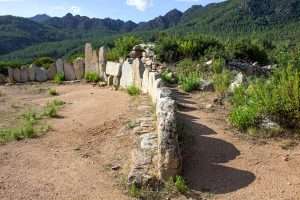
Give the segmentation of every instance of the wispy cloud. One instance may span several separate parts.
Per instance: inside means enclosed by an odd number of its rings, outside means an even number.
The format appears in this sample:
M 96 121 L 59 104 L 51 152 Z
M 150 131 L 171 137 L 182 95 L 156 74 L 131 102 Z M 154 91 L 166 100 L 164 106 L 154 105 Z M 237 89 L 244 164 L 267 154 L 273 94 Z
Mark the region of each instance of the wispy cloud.
M 148 8 L 152 6 L 152 0 L 126 0 L 126 4 L 130 6 L 133 6 L 140 11 L 144 11 Z
M 70 13 L 75 14 L 75 15 L 80 14 L 81 8 L 79 6 L 75 6 L 75 5 L 73 6 L 68 6 L 70 7 L 64 6 L 55 6 L 54 5 L 53 10 L 66 12 Z

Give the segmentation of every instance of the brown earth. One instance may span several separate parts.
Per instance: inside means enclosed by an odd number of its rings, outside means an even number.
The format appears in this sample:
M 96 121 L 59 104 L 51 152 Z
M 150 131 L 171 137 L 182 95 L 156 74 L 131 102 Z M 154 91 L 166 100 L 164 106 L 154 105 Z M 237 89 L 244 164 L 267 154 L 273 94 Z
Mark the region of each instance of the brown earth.
M 218 106 L 213 104 L 213 100 L 216 96 L 210 93 L 198 93 L 190 95 L 177 92 L 177 98 L 179 102 L 179 122 L 181 122 L 182 130 L 184 134 L 184 153 L 183 174 L 194 194 L 194 198 L 200 199 L 199 195 L 206 199 L 235 200 L 300 200 L 300 146 L 293 147 L 291 140 L 284 139 L 262 140 L 251 140 L 243 137 L 231 128 L 226 121 L 228 113 L 226 106 Z
M 0 200 L 35 199 L 48 200 L 53 199 L 65 200 L 70 199 L 75 200 L 101 199 L 106 200 L 129 199 L 122 191 L 119 184 L 123 180 L 122 172 L 128 171 L 128 163 L 133 145 L 133 138 L 118 131 L 127 121 L 133 113 L 131 98 L 125 92 L 118 92 L 108 89 L 101 89 L 86 85 L 79 84 L 58 86 L 43 84 L 42 85 L 4 86 L 0 87 L 1 94 L 0 124 L 13 124 L 13 119 L 29 107 L 40 107 L 55 98 L 65 101 L 67 105 L 59 112 L 60 118 L 48 120 L 47 122 L 53 129 L 40 138 L 14 142 L 0 146 Z M 56 97 L 51 97 L 46 93 L 49 87 L 56 88 L 60 95 Z M 119 172 L 113 172 L 112 167 L 121 168 Z

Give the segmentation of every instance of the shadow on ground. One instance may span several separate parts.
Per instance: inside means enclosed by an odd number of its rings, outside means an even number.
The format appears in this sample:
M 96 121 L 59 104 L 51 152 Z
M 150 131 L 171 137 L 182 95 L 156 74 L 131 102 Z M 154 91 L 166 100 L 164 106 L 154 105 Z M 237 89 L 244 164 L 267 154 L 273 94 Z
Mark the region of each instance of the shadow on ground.
M 224 166 L 223 164 L 235 159 L 241 154 L 238 149 L 232 144 L 220 139 L 214 138 L 213 135 L 217 134 L 214 130 L 198 122 L 198 118 L 191 114 L 190 112 L 196 109 L 193 104 L 191 105 L 185 103 L 192 101 L 189 97 L 176 92 L 174 94 L 180 106 L 183 104 L 189 109 L 182 109 L 179 107 L 178 119 L 181 130 L 178 131 L 184 133 L 183 142 L 183 174 L 189 185 L 190 189 L 202 192 L 208 192 L 214 194 L 224 194 L 236 191 L 247 186 L 255 180 L 255 175 L 251 172 Z

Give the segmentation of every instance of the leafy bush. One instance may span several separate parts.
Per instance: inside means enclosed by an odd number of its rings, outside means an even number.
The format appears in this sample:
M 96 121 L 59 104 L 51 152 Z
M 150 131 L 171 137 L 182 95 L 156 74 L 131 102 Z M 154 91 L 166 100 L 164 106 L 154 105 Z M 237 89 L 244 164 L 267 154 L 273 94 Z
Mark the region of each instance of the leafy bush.
M 246 129 L 256 125 L 260 120 L 266 117 L 270 118 L 279 123 L 284 127 L 289 128 L 299 128 L 300 126 L 299 119 L 300 121 L 300 74 L 298 69 L 293 68 L 291 64 L 287 67 L 283 67 L 275 72 L 269 80 L 257 80 L 249 85 L 248 89 L 239 89 L 234 93 L 233 100 L 233 109 L 230 115 L 230 120 L 233 125 L 241 129 Z
M 198 89 L 200 85 L 201 81 L 201 79 L 198 73 L 190 73 L 186 76 L 183 76 L 179 78 L 179 82 L 182 89 L 186 92 L 190 92 Z
M 50 65 L 54 63 L 54 60 L 52 58 L 48 57 L 42 57 L 37 59 L 32 63 L 38 66 L 40 66 L 46 68 L 46 69 L 50 67 Z
M 141 94 L 141 92 L 139 88 L 133 85 L 131 87 L 130 85 L 127 89 L 128 94 L 131 96 L 137 96 Z
M 218 73 L 214 74 L 213 78 L 214 86 L 216 90 L 220 95 L 222 98 L 225 97 L 226 92 L 228 89 L 231 83 L 232 77 L 231 73 L 227 70 L 223 70 L 223 72 L 222 73 Z
M 120 38 L 119 38 L 114 41 L 114 48 L 108 51 L 107 55 L 107 59 L 109 60 L 116 61 L 120 59 L 118 58 L 126 58 L 134 46 L 138 45 L 138 44 L 142 43 L 142 40 L 134 36 L 124 36 Z
M 177 40 L 179 39 L 175 38 L 177 37 L 171 36 L 164 37 L 161 37 L 157 43 L 154 50 L 158 58 L 161 62 L 166 62 L 170 63 L 175 62 L 181 59 L 182 56 L 181 55 L 179 51 L 179 46 Z
M 215 74 L 219 74 L 222 73 L 225 66 L 225 60 L 222 58 L 216 58 L 218 59 L 214 59 L 212 67 L 213 71 Z
M 57 73 L 54 77 L 54 82 L 58 84 L 61 84 L 65 79 L 65 77 L 63 73 Z
M 162 80 L 166 82 L 166 83 L 173 84 L 177 83 L 177 78 L 172 71 L 168 70 L 166 70 L 162 72 L 161 75 Z
M 178 191 L 179 192 L 183 194 L 187 193 L 188 192 L 188 188 L 185 181 L 183 177 L 179 176 L 176 176 L 175 180 L 175 184 L 176 188 Z
M 99 81 L 100 79 L 99 75 L 97 73 L 93 72 L 89 72 L 85 74 L 85 77 L 86 81 L 90 82 L 94 82 L 95 83 Z
M 59 100 L 53 100 L 52 102 L 48 102 L 46 106 L 44 108 L 43 112 L 43 116 L 48 116 L 46 117 L 54 118 L 58 117 L 58 113 L 57 113 L 60 106 L 64 105 L 64 102 Z

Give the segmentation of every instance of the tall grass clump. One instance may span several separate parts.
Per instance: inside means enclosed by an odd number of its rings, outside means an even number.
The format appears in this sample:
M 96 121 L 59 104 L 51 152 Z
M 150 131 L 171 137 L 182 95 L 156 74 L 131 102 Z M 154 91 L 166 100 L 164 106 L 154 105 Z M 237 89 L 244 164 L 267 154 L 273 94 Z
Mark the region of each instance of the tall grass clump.
M 230 114 L 230 120 L 233 125 L 240 129 L 245 130 L 251 127 L 257 126 L 262 119 L 267 118 L 271 119 L 278 123 L 283 127 L 291 129 L 300 128 L 300 74 L 299 69 L 295 68 L 291 65 L 286 66 L 288 67 L 283 67 L 274 72 L 274 73 L 268 80 L 259 79 L 254 81 L 246 88 L 239 88 L 236 90 L 232 99 L 233 108 Z
M 212 70 L 214 74 L 213 77 L 214 86 L 216 90 L 219 94 L 220 98 L 224 98 L 229 87 L 231 83 L 232 77 L 232 75 L 229 71 L 225 69 L 225 60 L 222 58 L 217 58 L 219 59 L 215 59 L 212 66 Z
M 181 76 L 179 79 L 180 87 L 186 92 L 191 92 L 198 89 L 200 85 L 201 81 L 201 79 L 199 75 L 200 74 L 194 73 L 190 73 L 186 76 Z
M 63 73 L 57 73 L 54 77 L 54 82 L 57 84 L 62 84 L 62 83 L 65 79 L 65 77 Z

